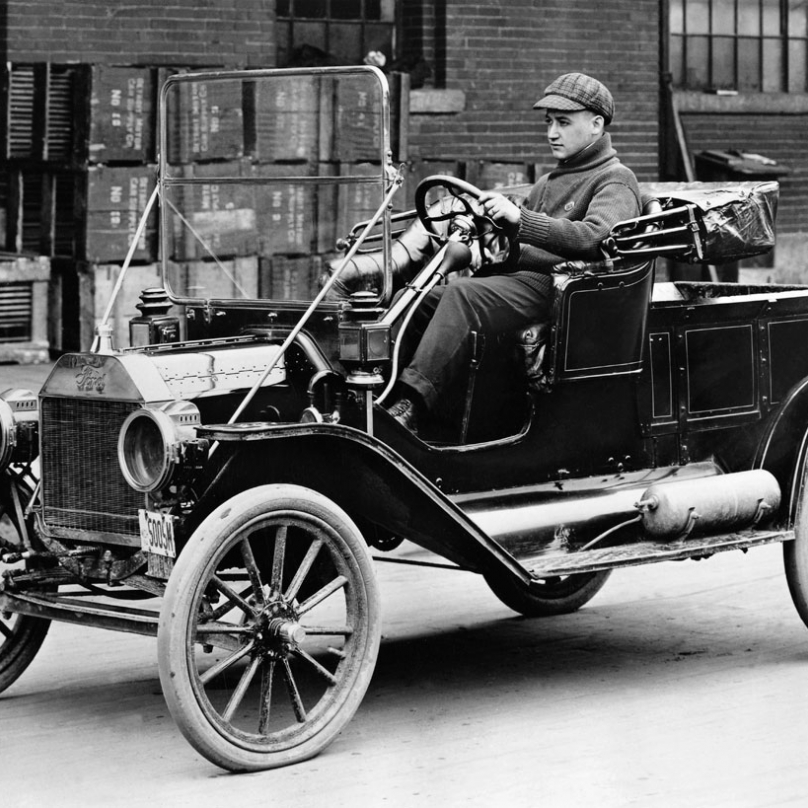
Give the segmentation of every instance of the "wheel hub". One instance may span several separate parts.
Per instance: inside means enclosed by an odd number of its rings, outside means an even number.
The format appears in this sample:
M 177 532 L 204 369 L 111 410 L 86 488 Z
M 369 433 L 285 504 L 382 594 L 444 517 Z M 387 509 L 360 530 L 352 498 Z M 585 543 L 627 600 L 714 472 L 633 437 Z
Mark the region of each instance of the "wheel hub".
M 298 645 L 306 638 L 306 632 L 304 627 L 294 620 L 289 620 L 281 618 L 275 618 L 269 621 L 268 628 L 270 635 L 284 643 Z
M 304 628 L 298 621 L 293 607 L 281 598 L 268 604 L 257 617 L 254 626 L 254 634 L 256 642 L 266 651 L 279 651 L 284 647 L 297 646 L 305 640 L 306 632 Z

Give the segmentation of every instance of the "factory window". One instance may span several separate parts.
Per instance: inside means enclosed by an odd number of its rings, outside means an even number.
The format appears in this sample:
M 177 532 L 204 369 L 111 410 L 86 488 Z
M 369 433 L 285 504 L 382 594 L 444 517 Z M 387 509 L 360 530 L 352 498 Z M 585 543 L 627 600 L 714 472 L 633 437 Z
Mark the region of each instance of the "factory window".
M 396 35 L 396 0 L 276 0 L 278 59 L 278 66 L 314 66 L 362 64 L 369 53 L 383 53 L 387 63 L 395 57 Z
M 384 69 L 410 74 L 410 88 L 445 87 L 446 38 L 446 0 L 288 0 L 276 0 L 277 40 L 277 63 L 279 67 L 296 66 L 300 67 L 361 64 L 368 59 Z M 383 54 L 383 65 L 377 58 L 378 53 Z
M 674 86 L 681 89 L 715 91 L 808 93 L 808 0 L 670 0 L 670 63 Z

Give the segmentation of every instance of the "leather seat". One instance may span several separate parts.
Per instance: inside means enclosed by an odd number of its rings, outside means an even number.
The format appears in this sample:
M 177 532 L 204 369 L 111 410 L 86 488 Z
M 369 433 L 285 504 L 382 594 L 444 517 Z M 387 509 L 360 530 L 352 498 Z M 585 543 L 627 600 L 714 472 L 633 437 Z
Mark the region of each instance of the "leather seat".
M 517 356 L 529 388 L 536 392 L 547 392 L 553 384 L 561 381 L 640 372 L 647 315 L 653 283 L 654 259 L 643 260 L 584 262 L 567 262 L 554 268 L 551 323 L 537 323 L 520 330 L 516 335 Z

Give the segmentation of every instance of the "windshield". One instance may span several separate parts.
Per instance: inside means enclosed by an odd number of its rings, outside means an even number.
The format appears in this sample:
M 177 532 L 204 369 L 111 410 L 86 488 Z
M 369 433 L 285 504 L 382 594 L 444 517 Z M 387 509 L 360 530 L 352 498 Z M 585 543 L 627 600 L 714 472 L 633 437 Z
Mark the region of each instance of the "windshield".
M 161 94 L 160 169 L 162 267 L 166 286 L 178 302 L 281 300 L 310 301 L 317 295 L 332 263 L 344 254 L 336 247 L 356 223 L 375 216 L 389 188 L 389 103 L 385 75 L 371 66 L 342 68 L 185 74 L 168 77 Z M 389 228 L 389 212 L 385 209 L 381 228 Z

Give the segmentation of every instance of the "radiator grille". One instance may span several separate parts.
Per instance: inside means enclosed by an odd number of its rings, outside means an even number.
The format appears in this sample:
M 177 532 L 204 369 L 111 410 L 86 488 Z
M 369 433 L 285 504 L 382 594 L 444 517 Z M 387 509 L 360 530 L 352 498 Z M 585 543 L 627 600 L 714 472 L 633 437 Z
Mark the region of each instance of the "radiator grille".
M 127 416 L 139 406 L 135 403 L 45 398 L 42 402 L 41 418 L 42 452 L 42 492 L 45 524 L 49 527 L 60 527 L 135 536 L 139 535 L 137 510 L 144 506 L 144 497 L 129 486 L 121 473 L 117 458 L 117 441 L 121 425 Z

